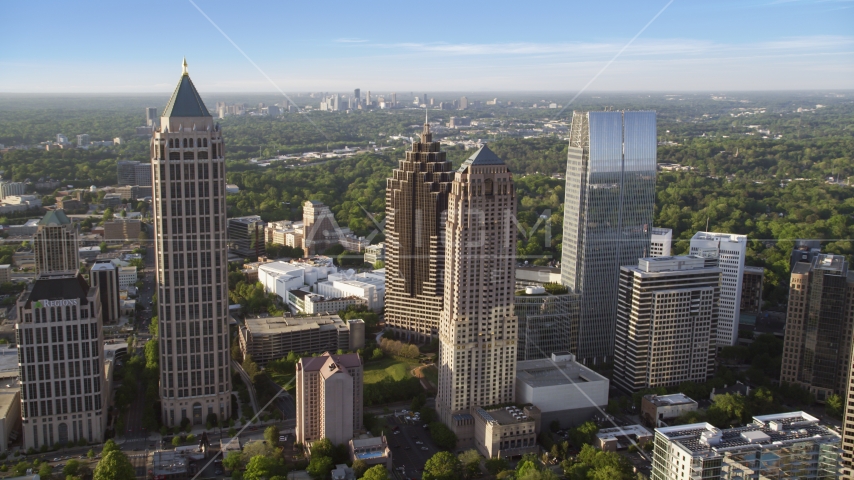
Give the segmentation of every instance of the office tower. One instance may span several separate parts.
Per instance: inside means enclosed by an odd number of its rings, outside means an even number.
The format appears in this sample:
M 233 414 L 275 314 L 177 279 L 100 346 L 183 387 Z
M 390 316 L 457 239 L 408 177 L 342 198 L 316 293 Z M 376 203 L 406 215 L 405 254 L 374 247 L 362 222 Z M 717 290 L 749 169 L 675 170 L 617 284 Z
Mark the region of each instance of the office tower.
M 414 340 L 425 341 L 438 335 L 438 320 L 442 307 L 444 272 L 445 218 L 452 177 L 451 164 L 440 150 L 440 143 L 432 141 L 429 125 L 425 123 L 420 142 L 415 142 L 387 181 L 386 200 L 386 285 L 385 315 L 386 323 L 394 331 Z
M 26 185 L 22 182 L 0 182 L 0 200 L 4 200 L 10 196 L 17 196 L 24 195 L 26 191 Z
M 146 107 L 145 111 L 146 113 L 146 126 L 151 127 L 156 127 L 158 124 L 157 111 L 157 107 Z
M 209 416 L 224 420 L 230 417 L 231 401 L 227 279 L 224 145 L 220 129 L 211 116 L 190 79 L 185 62 L 183 73 L 161 117 L 160 127 L 155 130 L 151 139 L 153 190 L 153 215 L 160 346 L 160 390 L 163 426 L 175 427 L 186 417 L 194 425 L 204 425 Z
M 840 437 L 833 430 L 819 423 L 819 419 L 804 412 L 790 412 L 753 417 L 753 422 L 744 426 L 725 429 L 719 429 L 708 423 L 701 423 L 657 428 L 655 434 L 651 480 L 713 479 L 718 480 L 766 479 L 838 479 Z
M 309 200 L 304 203 L 303 208 L 303 248 L 305 256 L 309 256 L 321 254 L 327 249 L 338 244 L 339 236 L 339 229 L 335 221 L 334 216 L 328 206 L 319 201 Z
M 466 110 L 468 106 L 468 101 L 466 97 L 464 96 L 460 98 L 459 103 L 459 109 L 462 110 Z
M 567 292 L 565 286 L 563 293 L 547 293 L 542 286 L 526 287 L 526 288 L 516 293 L 514 301 L 514 310 L 518 320 L 518 337 L 517 360 L 522 361 L 548 358 L 553 352 L 571 352 L 576 350 L 576 345 L 572 342 L 577 338 L 571 328 L 577 325 L 577 318 L 579 314 L 580 296 L 576 294 Z
M 360 90 L 361 89 L 357 88 L 354 90 L 354 94 L 353 97 L 355 101 L 355 103 L 354 107 L 356 107 L 360 106 L 361 102 Z
M 561 274 L 562 283 L 582 296 L 578 332 L 576 357 L 583 362 L 609 361 L 614 350 L 618 282 L 621 266 L 636 266 L 639 258 L 648 256 L 655 194 L 656 156 L 657 141 L 655 111 L 617 112 L 574 112 L 571 126 L 566 178 Z
M 57 138 L 56 142 L 61 145 L 64 144 L 68 143 L 68 141 L 67 137 L 63 134 L 57 134 Z
M 48 212 L 38 223 L 36 232 L 33 238 L 33 245 L 36 274 L 64 272 L 77 272 L 79 267 L 79 249 L 77 233 L 71 222 L 62 210 L 54 210 Z
M 798 262 L 801 262 L 811 264 L 816 256 L 821 255 L 821 242 L 816 240 L 796 240 L 794 249 L 791 254 L 790 265 L 790 272 Z
M 89 275 L 89 280 L 92 287 L 98 289 L 101 305 L 102 320 L 103 324 L 110 324 L 117 323 L 120 317 L 120 305 L 118 269 L 110 260 L 102 260 L 95 263 L 90 270 Z
M 228 218 L 227 225 L 228 243 L 230 248 L 234 253 L 254 261 L 260 256 L 266 255 L 264 229 L 266 224 L 260 216 L 254 215 L 252 216 L 238 217 Z
M 78 147 L 82 147 L 87 146 L 90 144 L 90 138 L 88 134 L 80 134 L 78 135 L 77 136 L 77 141 Z
M 740 310 L 742 314 L 746 313 L 757 314 L 762 312 L 764 279 L 765 269 L 762 267 L 745 266 L 743 274 Z
M 517 338 L 517 321 L 513 306 L 515 290 L 516 250 L 516 230 L 513 222 L 516 211 L 516 198 L 512 176 L 503 161 L 484 145 L 463 163 L 456 173 L 448 200 L 445 257 L 444 306 L 441 313 L 439 332 L 440 344 L 438 390 L 436 401 L 439 417 L 447 425 L 455 429 L 454 415 L 468 412 L 472 407 L 514 403 Z
M 706 232 L 698 232 L 691 238 L 689 254 L 700 256 L 718 264 L 722 271 L 717 340 L 718 347 L 735 345 L 738 338 L 741 296 L 741 291 L 746 253 L 747 236 L 740 235 Z
M 146 164 L 140 163 L 134 167 L 135 173 L 135 177 L 136 181 L 135 185 L 139 186 L 152 187 L 151 164 Z
M 151 186 L 151 164 L 147 163 L 141 163 L 138 161 L 119 161 L 117 164 L 117 184 L 123 186 Z
M 110 395 L 104 373 L 104 343 L 98 290 L 90 287 L 78 272 L 42 273 L 17 300 L 16 336 L 19 352 L 19 373 L 21 384 L 21 415 L 23 435 L 23 448 L 38 450 L 44 446 L 63 445 L 83 439 L 90 443 L 101 443 L 104 439 Z
M 396 94 L 397 93 L 393 92 L 391 94 L 391 102 L 393 106 L 395 106 L 397 105 Z
M 372 106 L 371 96 L 371 92 L 367 90 L 365 100 L 365 105 L 368 107 Z
M 621 267 L 619 294 L 618 298 L 613 381 L 616 386 L 629 393 L 649 388 L 676 386 L 684 382 L 704 382 L 714 374 L 716 345 L 715 338 L 720 288 L 721 268 L 706 265 L 703 258 L 695 256 L 672 257 L 651 257 L 639 259 L 638 265 Z
M 137 185 L 136 180 L 136 166 L 141 163 L 137 161 L 117 161 L 117 185 Z M 146 165 L 149 169 L 150 169 L 150 165 Z
M 854 325 L 854 272 L 850 272 L 844 256 L 820 254 L 814 258 L 812 264 L 797 263 L 791 273 L 782 365 L 780 379 L 785 382 L 802 386 L 815 395 L 817 400 L 822 402 L 831 394 L 845 395 L 849 390 L 847 386 L 851 358 L 852 332 Z
M 653 227 L 651 233 L 649 256 L 656 257 L 671 256 L 672 229 Z
M 363 399 L 363 367 L 359 353 L 334 355 L 327 352 L 318 357 L 302 357 L 296 365 L 296 441 L 306 445 L 323 438 L 329 439 L 334 445 L 345 444 L 354 437 L 355 433 L 362 428 L 363 415 L 362 411 Z

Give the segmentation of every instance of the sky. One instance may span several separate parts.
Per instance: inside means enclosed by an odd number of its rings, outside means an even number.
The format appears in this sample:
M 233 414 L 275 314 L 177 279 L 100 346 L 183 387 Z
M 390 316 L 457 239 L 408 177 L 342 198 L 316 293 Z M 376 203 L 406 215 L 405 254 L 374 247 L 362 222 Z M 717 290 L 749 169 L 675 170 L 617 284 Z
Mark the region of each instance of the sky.
M 854 88 L 854 0 L 752 0 L 518 1 L 338 2 L 316 1 L 153 0 L 129 2 L 82 1 L 70 3 L 33 0 L 0 2 L 4 22 L 0 32 L 0 93 L 170 93 L 180 76 L 182 58 L 186 56 L 191 77 L 200 92 L 245 92 L 368 91 L 563 91 L 661 91 L 838 90 Z

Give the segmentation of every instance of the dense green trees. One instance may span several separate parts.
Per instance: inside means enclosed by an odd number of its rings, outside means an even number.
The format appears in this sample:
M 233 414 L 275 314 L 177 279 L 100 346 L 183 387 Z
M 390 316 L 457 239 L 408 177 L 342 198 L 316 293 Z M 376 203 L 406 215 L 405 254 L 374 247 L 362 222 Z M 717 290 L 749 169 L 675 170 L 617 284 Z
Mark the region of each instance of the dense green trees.
M 125 454 L 120 451 L 111 451 L 103 455 L 99 461 L 94 471 L 93 480 L 112 480 L 122 478 L 135 478 L 135 471 L 133 466 Z
M 461 462 L 456 456 L 449 452 L 438 452 L 431 457 L 425 464 L 422 478 L 425 480 L 457 480 L 463 476 L 463 467 Z

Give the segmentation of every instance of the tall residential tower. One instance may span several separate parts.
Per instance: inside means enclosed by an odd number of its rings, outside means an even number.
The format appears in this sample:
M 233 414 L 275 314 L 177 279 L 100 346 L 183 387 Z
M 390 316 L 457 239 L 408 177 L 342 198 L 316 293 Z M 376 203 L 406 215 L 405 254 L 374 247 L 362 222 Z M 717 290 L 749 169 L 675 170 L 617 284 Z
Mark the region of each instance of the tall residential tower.
M 415 340 L 425 340 L 438 335 L 439 314 L 442 309 L 443 281 L 445 256 L 444 251 L 445 219 L 452 178 L 451 163 L 441 151 L 439 142 L 433 142 L 429 126 L 425 123 L 420 142 L 415 142 L 387 181 L 386 200 L 386 279 L 385 318 L 388 325 L 395 331 Z
M 457 426 L 454 421 L 456 414 L 467 414 L 472 407 L 514 403 L 517 340 L 517 319 L 514 313 L 516 242 L 515 218 L 516 198 L 512 176 L 503 161 L 485 145 L 461 165 L 452 184 L 448 205 L 447 238 L 445 257 L 444 305 L 439 327 L 440 346 L 437 409 L 442 421 L 453 428 Z
M 620 266 L 637 266 L 638 259 L 649 255 L 655 193 L 657 140 L 655 111 L 611 112 L 574 112 L 572 120 L 567 162 L 561 271 L 562 283 L 581 296 L 579 326 L 571 330 L 578 332 L 576 356 L 581 361 L 606 361 L 613 355 L 615 333 L 617 296 Z
M 159 129 L 155 130 L 151 142 L 155 244 L 160 345 L 160 390 L 163 424 L 170 427 L 179 425 L 185 417 L 193 424 L 204 424 L 211 413 L 222 419 L 230 417 L 231 396 L 228 318 L 224 144 L 220 130 L 205 106 L 188 75 L 185 60 L 183 74 L 163 113 Z
M 732 346 L 737 344 L 740 313 L 741 294 L 746 253 L 747 236 L 723 233 L 698 232 L 691 238 L 690 249 L 690 254 L 701 256 L 720 267 L 722 272 L 717 339 L 717 347 Z

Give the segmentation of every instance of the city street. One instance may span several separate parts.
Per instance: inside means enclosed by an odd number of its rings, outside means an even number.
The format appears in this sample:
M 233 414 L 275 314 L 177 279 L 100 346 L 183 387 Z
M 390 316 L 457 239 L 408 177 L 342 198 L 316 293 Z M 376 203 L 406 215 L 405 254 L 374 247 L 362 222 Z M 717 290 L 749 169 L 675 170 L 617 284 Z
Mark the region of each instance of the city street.
M 423 428 L 423 424 L 408 424 L 402 417 L 390 416 L 386 419 L 392 428 L 399 426 L 399 430 L 385 432 L 393 457 L 393 463 L 396 470 L 402 466 L 405 470 L 401 472 L 405 478 L 421 478 L 424 464 L 439 450 L 432 441 L 428 430 Z

